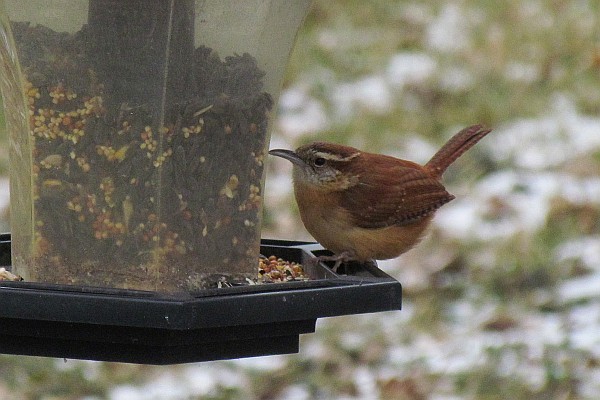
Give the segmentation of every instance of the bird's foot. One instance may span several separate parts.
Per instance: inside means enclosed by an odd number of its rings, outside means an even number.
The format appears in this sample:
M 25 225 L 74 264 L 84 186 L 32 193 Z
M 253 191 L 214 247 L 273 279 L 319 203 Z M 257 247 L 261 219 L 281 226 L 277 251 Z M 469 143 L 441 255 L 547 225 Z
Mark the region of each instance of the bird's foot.
M 342 263 L 347 263 L 351 261 L 356 261 L 356 259 L 351 252 L 345 251 L 341 253 L 328 256 L 322 255 L 317 257 L 318 262 L 335 262 L 333 267 L 331 268 L 333 272 L 337 273 L 337 269 L 341 266 Z

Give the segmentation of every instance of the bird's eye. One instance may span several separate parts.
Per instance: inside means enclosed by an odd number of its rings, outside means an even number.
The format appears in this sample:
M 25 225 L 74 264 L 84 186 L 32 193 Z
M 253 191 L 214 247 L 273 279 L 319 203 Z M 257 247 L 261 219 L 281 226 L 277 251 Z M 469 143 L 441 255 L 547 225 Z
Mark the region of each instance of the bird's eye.
M 314 160 L 314 165 L 317 167 L 321 167 L 325 165 L 326 161 L 324 158 L 320 157 L 319 157 Z

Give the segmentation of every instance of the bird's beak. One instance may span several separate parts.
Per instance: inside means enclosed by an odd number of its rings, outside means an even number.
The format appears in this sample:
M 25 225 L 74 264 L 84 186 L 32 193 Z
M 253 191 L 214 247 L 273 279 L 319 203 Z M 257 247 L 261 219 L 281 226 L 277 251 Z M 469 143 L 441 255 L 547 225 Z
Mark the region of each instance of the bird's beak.
M 284 158 L 297 165 L 302 166 L 305 164 L 303 160 L 293 151 L 284 149 L 274 149 L 269 151 L 269 154 L 272 155 Z

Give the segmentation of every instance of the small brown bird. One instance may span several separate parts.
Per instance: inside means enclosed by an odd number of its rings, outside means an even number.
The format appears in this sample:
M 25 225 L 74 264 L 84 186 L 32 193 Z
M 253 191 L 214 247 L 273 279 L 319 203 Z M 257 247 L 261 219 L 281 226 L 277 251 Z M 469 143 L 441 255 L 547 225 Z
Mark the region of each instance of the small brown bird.
M 352 147 L 332 143 L 316 142 L 300 147 L 295 151 L 280 149 L 270 150 L 269 154 L 285 158 L 293 163 L 294 190 L 302 221 L 310 234 L 322 245 L 334 253 L 333 257 L 325 258 L 336 262 L 334 270 L 343 262 L 394 258 L 409 250 L 420 241 L 436 210 L 455 198 L 441 183 L 442 175 L 449 165 L 491 131 L 475 124 L 464 129 L 454 136 L 423 166 L 413 162 L 388 156 L 364 152 Z

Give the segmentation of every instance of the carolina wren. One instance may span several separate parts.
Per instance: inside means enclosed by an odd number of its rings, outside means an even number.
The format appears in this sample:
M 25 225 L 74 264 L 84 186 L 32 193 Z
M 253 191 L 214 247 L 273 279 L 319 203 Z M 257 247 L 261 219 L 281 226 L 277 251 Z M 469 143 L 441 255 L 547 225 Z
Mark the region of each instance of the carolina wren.
M 491 131 L 475 124 L 464 129 L 454 136 L 423 166 L 413 162 L 388 156 L 364 152 L 352 147 L 332 143 L 316 142 L 302 146 L 295 151 L 280 149 L 269 150 L 269 154 L 285 158 L 293 163 L 294 190 L 302 221 L 310 234 L 326 248 L 336 255 L 327 259 L 336 261 L 335 269 L 344 261 L 354 260 L 363 262 L 375 259 L 387 259 L 394 258 L 409 250 L 420 241 L 436 210 L 455 198 L 441 183 L 442 175 L 449 165 Z

